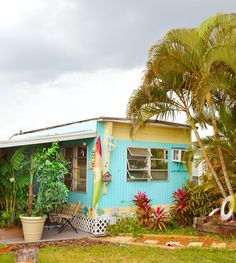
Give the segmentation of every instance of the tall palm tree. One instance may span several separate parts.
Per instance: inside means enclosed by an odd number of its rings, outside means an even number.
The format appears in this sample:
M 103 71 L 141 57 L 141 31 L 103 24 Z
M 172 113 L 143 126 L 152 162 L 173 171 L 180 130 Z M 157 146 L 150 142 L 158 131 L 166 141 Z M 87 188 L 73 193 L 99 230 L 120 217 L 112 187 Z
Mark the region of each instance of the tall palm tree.
M 221 148 L 225 157 L 226 164 L 228 171 L 229 176 L 231 180 L 233 190 L 236 191 L 236 179 L 235 181 L 236 173 L 236 105 L 231 106 L 221 102 L 223 98 L 219 98 L 217 105 L 219 115 L 217 119 L 219 130 L 220 140 L 216 139 L 215 136 L 209 136 L 203 139 L 203 143 L 207 146 L 207 151 L 210 153 L 211 159 L 214 165 L 215 170 L 216 170 L 220 177 L 222 177 L 222 172 L 221 168 L 219 164 L 219 159 L 217 153 L 217 147 L 219 144 Z M 203 178 L 203 182 L 209 188 L 211 188 L 217 191 L 215 188 L 215 184 L 212 180 L 211 175 L 207 171 L 207 166 L 206 169 L 206 174 Z
M 214 131 L 215 137 L 219 140 L 219 132 L 216 119 L 214 100 L 214 93 L 234 94 L 231 97 L 235 98 L 236 77 L 236 73 L 231 65 L 235 65 L 233 56 L 227 56 L 226 47 L 230 50 L 232 46 L 236 44 L 236 38 L 235 34 L 236 22 L 234 14 L 228 15 L 221 14 L 210 18 L 203 22 L 198 28 L 190 29 L 175 29 L 168 32 L 163 39 L 150 48 L 146 71 L 143 78 L 142 84 L 138 90 L 133 93 L 128 104 L 127 115 L 134 119 L 134 123 L 139 127 L 143 126 L 146 120 L 154 116 L 158 118 L 168 118 L 170 115 L 175 116 L 177 112 L 181 111 L 185 113 L 188 121 L 194 133 L 208 165 L 224 197 L 228 196 L 227 195 L 212 164 L 202 140 L 197 130 L 195 114 L 201 117 L 200 125 L 205 125 L 205 115 L 209 114 Z M 217 146 L 218 153 L 225 180 L 229 193 L 232 194 L 232 189 L 227 172 L 224 158 L 221 147 Z M 213 79 L 216 85 L 206 89 L 206 83 Z

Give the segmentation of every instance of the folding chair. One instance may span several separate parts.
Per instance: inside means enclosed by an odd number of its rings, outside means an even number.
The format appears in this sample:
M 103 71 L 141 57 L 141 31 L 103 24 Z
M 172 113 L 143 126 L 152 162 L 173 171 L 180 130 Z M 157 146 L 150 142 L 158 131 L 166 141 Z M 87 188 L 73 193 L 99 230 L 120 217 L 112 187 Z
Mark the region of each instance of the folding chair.
M 58 233 L 61 233 L 69 224 L 75 232 L 78 233 L 77 229 L 73 226 L 73 221 L 78 211 L 80 206 L 80 202 L 76 202 L 78 203 L 76 204 L 73 211 L 69 210 L 65 211 L 65 213 L 60 213 L 58 214 L 59 220 L 59 222 L 62 222 L 62 224 L 58 229 Z

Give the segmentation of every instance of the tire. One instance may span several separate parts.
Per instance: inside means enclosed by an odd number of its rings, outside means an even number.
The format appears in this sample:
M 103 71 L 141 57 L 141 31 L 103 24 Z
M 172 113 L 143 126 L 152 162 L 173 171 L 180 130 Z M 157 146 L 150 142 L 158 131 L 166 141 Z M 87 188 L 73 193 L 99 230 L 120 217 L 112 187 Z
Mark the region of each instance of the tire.
M 220 208 L 216 208 L 212 211 L 211 212 L 208 216 L 211 217 L 215 215 L 216 213 L 217 215 L 220 210 Z
M 227 221 L 233 218 L 233 206 L 232 204 L 234 200 L 233 196 L 229 196 L 225 198 L 222 204 L 220 213 L 222 221 Z M 229 203 L 230 208 L 228 212 L 226 213 L 225 214 L 225 209 L 228 204 Z

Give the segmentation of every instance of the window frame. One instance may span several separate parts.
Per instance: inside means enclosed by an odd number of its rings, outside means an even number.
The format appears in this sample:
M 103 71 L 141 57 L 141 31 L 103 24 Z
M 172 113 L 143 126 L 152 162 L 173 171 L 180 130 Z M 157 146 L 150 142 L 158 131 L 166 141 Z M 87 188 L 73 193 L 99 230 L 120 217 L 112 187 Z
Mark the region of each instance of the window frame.
M 169 177 L 169 150 L 168 148 L 158 147 L 127 147 L 127 149 L 126 154 L 127 152 L 126 161 L 126 181 L 129 182 L 148 181 L 148 182 L 153 181 L 168 181 Z M 128 154 L 128 153 L 133 157 L 146 157 L 147 159 L 147 168 L 145 169 L 130 169 Z M 156 160 L 165 161 L 167 162 L 167 169 L 153 169 L 151 168 L 151 164 L 152 160 Z M 132 171 L 147 171 L 147 178 L 138 178 L 132 179 L 130 173 Z M 147 155 L 132 155 L 132 154 L 129 149 L 131 148 L 134 148 L 147 149 L 147 150 L 149 154 Z M 155 172 L 161 171 L 159 172 L 167 172 L 167 174 L 166 179 L 153 179 L 152 174 L 151 176 L 153 170 Z M 164 152 L 164 159 L 160 158 L 153 158 L 152 152 L 151 151 L 156 149 L 165 151 Z

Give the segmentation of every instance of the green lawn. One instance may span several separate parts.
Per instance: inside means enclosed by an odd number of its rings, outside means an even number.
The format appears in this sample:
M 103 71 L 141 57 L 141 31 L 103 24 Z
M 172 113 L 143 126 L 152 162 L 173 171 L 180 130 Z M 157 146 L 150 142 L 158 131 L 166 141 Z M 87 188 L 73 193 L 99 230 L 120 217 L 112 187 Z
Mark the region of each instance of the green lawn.
M 204 263 L 217 262 L 223 263 L 226 262 L 236 262 L 236 251 L 225 250 L 190 248 L 192 249 L 184 249 L 172 251 L 156 248 L 131 246 L 129 247 L 101 246 L 95 246 L 86 248 L 78 247 L 74 248 L 58 247 L 53 247 L 45 248 L 40 250 L 39 263 L 60 263 L 58 262 L 67 263 L 65 262 L 73 263 L 88 263 L 93 262 L 100 263 L 113 262 L 111 263 L 120 262 L 127 262 L 131 263 L 138 262 L 159 262 L 172 263 L 185 262 L 183 263 L 194 262 Z M 0 256 L 0 263 L 9 263 L 14 262 L 14 258 L 12 254 L 9 254 Z

